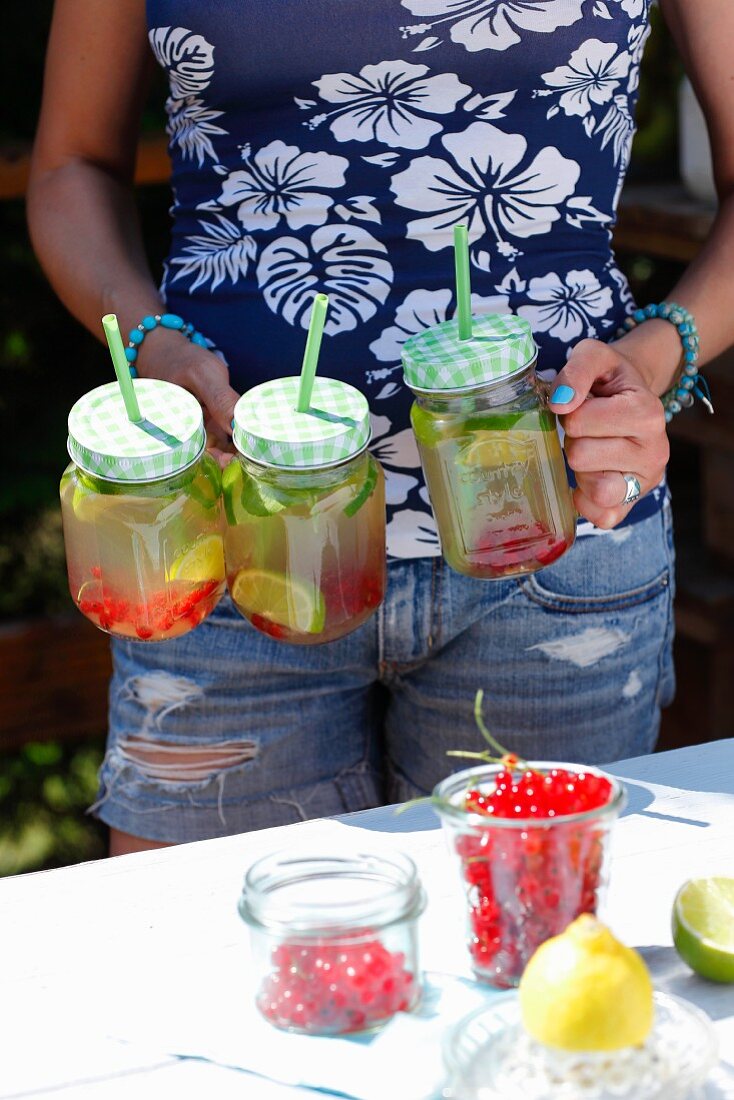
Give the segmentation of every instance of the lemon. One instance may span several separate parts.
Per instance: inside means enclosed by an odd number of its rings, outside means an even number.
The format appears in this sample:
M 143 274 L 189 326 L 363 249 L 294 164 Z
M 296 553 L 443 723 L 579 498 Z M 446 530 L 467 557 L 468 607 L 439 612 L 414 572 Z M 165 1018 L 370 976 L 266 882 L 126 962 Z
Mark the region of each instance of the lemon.
M 242 569 L 235 577 L 231 587 L 232 600 L 252 614 L 257 614 L 280 626 L 306 633 L 319 633 L 323 630 L 325 619 L 325 604 L 323 596 L 318 588 L 282 574 L 262 569 Z
M 568 1051 L 610 1051 L 643 1044 L 651 1029 L 653 1020 L 653 988 L 646 965 L 639 954 L 616 939 L 608 928 L 591 915 L 585 914 L 576 919 L 563 933 L 546 941 L 535 952 L 528 963 L 519 985 L 521 1014 L 526 1031 L 540 1043 Z
M 672 926 L 674 944 L 681 958 L 699 975 L 717 982 L 734 982 L 734 878 L 713 877 L 687 881 L 678 892 L 673 905 Z
M 210 534 L 200 538 L 186 551 L 173 560 L 169 573 L 170 579 L 190 582 L 198 584 L 213 580 L 222 581 L 225 575 L 225 570 L 222 537 L 216 534 Z

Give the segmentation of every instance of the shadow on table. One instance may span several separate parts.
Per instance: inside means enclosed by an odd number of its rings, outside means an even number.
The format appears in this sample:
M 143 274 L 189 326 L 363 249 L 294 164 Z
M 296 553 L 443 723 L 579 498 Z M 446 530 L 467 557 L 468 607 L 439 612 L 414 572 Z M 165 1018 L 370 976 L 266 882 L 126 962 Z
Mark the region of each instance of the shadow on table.
M 732 1005 L 734 1001 L 734 987 L 730 984 L 711 982 L 697 976 L 680 958 L 672 946 L 655 945 L 637 948 L 644 958 L 650 970 L 655 988 L 682 998 L 696 1004 L 703 1009 L 712 1020 L 728 1019 L 732 1014 Z
M 371 810 L 341 815 L 336 819 L 344 824 L 372 831 L 394 833 L 411 833 L 435 830 L 440 828 L 439 818 L 428 802 L 420 802 L 413 804 L 407 804 L 404 808 L 398 805 L 386 806 Z

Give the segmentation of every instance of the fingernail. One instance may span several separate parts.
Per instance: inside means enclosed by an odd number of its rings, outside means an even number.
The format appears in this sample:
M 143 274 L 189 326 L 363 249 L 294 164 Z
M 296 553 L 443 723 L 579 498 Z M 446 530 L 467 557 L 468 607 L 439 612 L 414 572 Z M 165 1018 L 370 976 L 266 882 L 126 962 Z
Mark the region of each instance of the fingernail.
M 551 395 L 550 400 L 552 403 L 563 404 L 569 403 L 574 398 L 575 394 L 574 389 L 567 385 L 563 384 L 555 389 Z

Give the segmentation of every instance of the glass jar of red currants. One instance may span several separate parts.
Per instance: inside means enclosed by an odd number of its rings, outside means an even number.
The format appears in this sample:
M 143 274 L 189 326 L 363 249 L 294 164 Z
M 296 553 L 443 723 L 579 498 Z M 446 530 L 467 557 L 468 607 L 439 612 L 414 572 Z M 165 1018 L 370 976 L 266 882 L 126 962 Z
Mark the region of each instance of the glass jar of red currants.
M 360 853 L 329 855 L 280 851 L 260 859 L 247 872 L 239 905 L 240 916 L 250 926 L 257 1006 L 263 1017 L 280 1029 L 315 1035 L 334 1035 L 375 1030 L 400 1011 L 412 1010 L 420 998 L 421 979 L 418 967 L 417 920 L 425 906 L 425 896 L 412 860 L 402 854 Z
M 626 795 L 619 781 L 595 768 L 561 763 L 525 762 L 508 756 L 499 763 L 467 769 L 450 776 L 435 788 L 432 799 L 447 833 L 450 849 L 458 858 L 468 906 L 468 945 L 476 977 L 503 989 L 516 986 L 531 955 L 543 941 L 558 934 L 582 912 L 596 913 L 606 885 L 610 827 L 624 806 Z

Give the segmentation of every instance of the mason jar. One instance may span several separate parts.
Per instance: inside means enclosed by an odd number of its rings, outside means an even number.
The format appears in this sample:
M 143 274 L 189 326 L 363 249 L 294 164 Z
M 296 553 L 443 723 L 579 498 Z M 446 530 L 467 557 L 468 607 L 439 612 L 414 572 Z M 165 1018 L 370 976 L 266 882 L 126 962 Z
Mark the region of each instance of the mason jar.
M 234 604 L 256 629 L 280 641 L 306 645 L 332 641 L 356 629 L 374 614 L 384 598 L 386 578 L 384 474 L 369 450 L 370 425 L 367 401 L 356 389 L 336 380 L 316 377 L 310 410 L 295 412 L 298 378 L 284 378 L 262 384 L 245 394 L 236 405 L 233 437 L 239 453 L 224 473 L 225 550 L 228 584 Z
M 484 580 L 532 573 L 557 560 L 574 543 L 576 518 L 555 418 L 548 408 L 545 388 L 535 374 L 537 351 L 528 323 L 522 317 L 489 315 L 474 319 L 472 338 L 461 341 L 455 321 L 447 321 L 407 340 L 403 349 L 405 380 L 415 396 L 411 417 L 445 559 L 455 571 Z
M 522 767 L 537 776 L 537 813 L 517 813 L 511 804 L 507 817 L 488 811 L 483 803 L 497 791 L 499 777 L 509 799 L 517 788 L 507 784 L 507 764 L 500 763 L 465 769 L 446 778 L 433 790 L 433 804 L 439 814 L 452 856 L 458 868 L 466 900 L 466 941 L 475 977 L 503 989 L 517 986 L 527 962 L 542 942 L 560 933 L 581 913 L 597 914 L 608 883 L 610 831 L 626 802 L 626 791 L 616 778 L 596 768 L 557 762 L 523 762 Z M 567 813 L 562 802 L 570 783 L 587 789 L 589 810 Z
M 325 854 L 284 850 L 259 859 L 246 873 L 238 911 L 250 929 L 257 1007 L 264 1018 L 280 1029 L 316 1035 L 334 1035 L 378 1029 L 399 1011 L 409 1012 L 420 999 L 421 981 L 418 959 L 417 922 L 426 902 L 414 863 L 401 853 L 356 852 L 347 854 Z
M 118 385 L 112 382 L 89 392 L 76 403 L 70 412 L 68 448 L 72 460 L 61 479 L 60 494 L 69 588 L 75 606 L 98 627 L 115 636 L 149 642 L 161 641 L 184 635 L 205 619 L 217 604 L 225 588 L 220 471 L 216 462 L 204 451 L 206 441 L 201 408 L 193 396 L 178 386 L 160 380 L 138 379 L 133 383 L 145 419 L 135 423 L 128 421 Z

